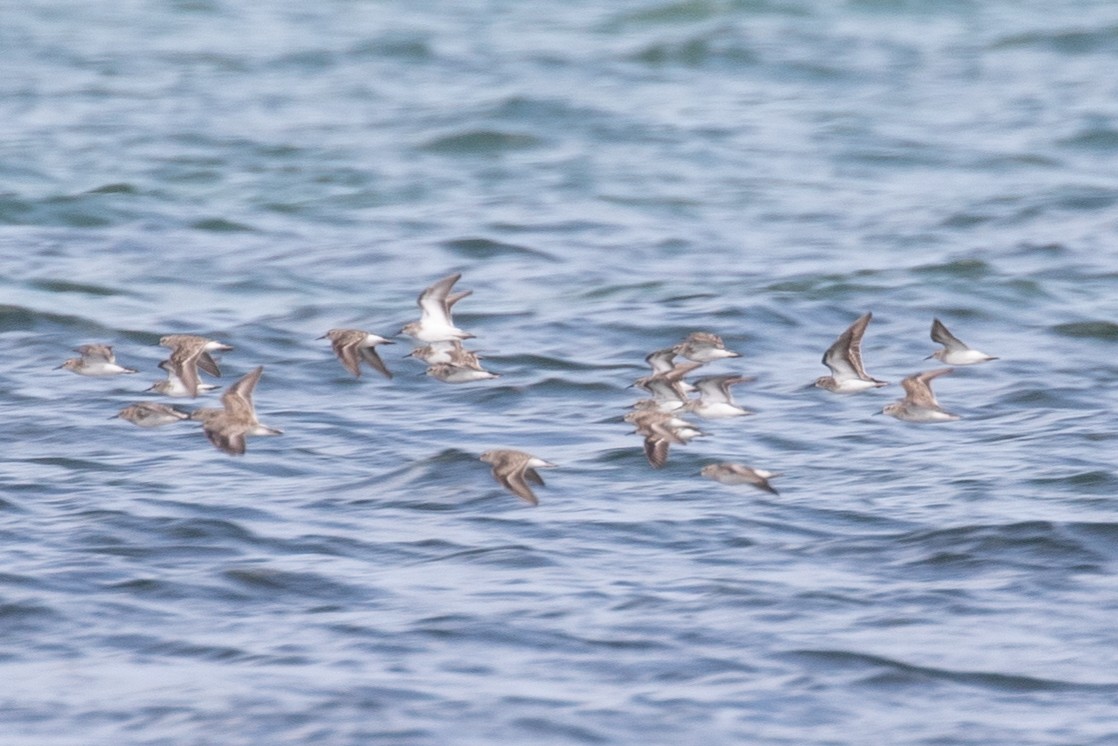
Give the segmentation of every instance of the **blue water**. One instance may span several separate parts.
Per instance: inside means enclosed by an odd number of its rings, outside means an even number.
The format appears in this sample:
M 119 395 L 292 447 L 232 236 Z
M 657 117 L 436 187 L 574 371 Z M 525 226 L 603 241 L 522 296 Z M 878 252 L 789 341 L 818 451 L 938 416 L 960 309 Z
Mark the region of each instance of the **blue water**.
M 8 4 L 0 24 L 0 347 L 0 713 L 0 743 L 6 744 L 1118 744 L 1118 522 L 1113 383 L 1118 375 L 1118 5 L 1109 2 L 705 0 L 597 2 L 129 2 Z M 218 453 L 191 424 L 145 431 L 110 417 L 161 376 L 159 336 L 192 331 L 229 342 L 222 383 L 264 364 L 256 409 L 283 437 L 251 439 L 243 459 Z M 647 353 L 698 329 L 719 333 L 744 356 L 710 368 L 757 376 L 734 394 L 755 416 L 714 423 L 655 472 L 622 418 Z M 455 309 L 499 380 L 452 387 L 423 376 L 403 337 L 382 353 L 395 378 L 348 376 L 318 335 L 342 325 L 391 334 L 415 317 L 422 287 L 456 270 L 474 294 Z M 900 394 L 899 378 L 929 367 L 931 318 L 1000 360 L 937 380 L 939 400 L 962 421 L 925 427 L 871 415 Z M 864 310 L 875 312 L 863 349 L 870 373 L 894 385 L 850 398 L 803 388 L 822 373 L 822 351 Z M 496 446 L 526 450 L 556 463 L 534 509 L 499 488 L 476 456 Z M 84 342 L 109 342 L 138 375 L 95 380 L 52 369 Z M 779 497 L 700 479 L 702 465 L 727 459 L 782 472 Z

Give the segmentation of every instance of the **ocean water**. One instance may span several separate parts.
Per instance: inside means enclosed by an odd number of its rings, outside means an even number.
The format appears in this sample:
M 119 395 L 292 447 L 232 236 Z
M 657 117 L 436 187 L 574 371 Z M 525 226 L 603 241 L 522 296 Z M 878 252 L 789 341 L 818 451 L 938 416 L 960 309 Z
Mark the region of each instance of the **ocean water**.
M 1118 371 L 1118 8 L 1110 2 L 708 0 L 546 3 L 178 0 L 74 4 L 33 1 L 6 5 L 0 29 L 0 348 L 0 744 L 52 744 L 1118 744 L 1118 526 L 1114 384 Z M 223 384 L 263 364 L 256 410 L 284 436 L 251 439 L 244 458 L 218 453 L 191 424 L 146 431 L 110 417 L 161 376 L 159 336 L 191 331 L 226 341 Z M 734 393 L 756 415 L 715 423 L 653 471 L 623 417 L 646 354 L 698 329 L 717 333 L 744 356 L 708 368 L 757 376 Z M 319 335 L 353 325 L 390 336 L 416 316 L 419 290 L 453 271 L 473 293 L 455 311 L 498 380 L 452 387 L 424 376 L 404 337 L 380 351 L 396 377 L 348 376 Z M 872 415 L 900 395 L 901 377 L 933 366 L 928 328 L 937 315 L 962 339 L 1002 359 L 936 380 L 937 395 L 961 421 L 923 427 Z M 875 312 L 863 348 L 869 372 L 893 385 L 847 398 L 811 388 L 824 348 L 865 310 Z M 499 488 L 477 455 L 497 447 L 524 449 L 556 463 L 534 509 Z M 109 342 L 135 375 L 90 380 L 54 368 L 84 342 Z M 778 496 L 700 479 L 701 466 L 729 459 L 780 472 Z

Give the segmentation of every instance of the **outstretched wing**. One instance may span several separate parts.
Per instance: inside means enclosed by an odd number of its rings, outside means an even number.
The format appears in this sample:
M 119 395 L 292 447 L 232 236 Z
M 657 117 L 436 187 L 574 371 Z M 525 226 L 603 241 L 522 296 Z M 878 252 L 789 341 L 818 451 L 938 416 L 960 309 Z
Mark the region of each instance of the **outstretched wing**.
M 538 499 L 525 481 L 525 472 L 522 470 L 514 470 L 506 474 L 498 474 L 494 469 L 494 476 L 501 485 L 524 500 L 533 505 L 538 505 Z M 542 480 L 539 480 L 539 484 L 542 484 Z M 536 476 L 538 480 L 538 473 Z
M 953 368 L 942 368 L 911 375 L 902 380 L 902 386 L 906 394 L 906 399 L 913 405 L 929 408 L 939 408 L 940 406 L 931 388 L 931 381 L 941 376 L 946 375 L 952 372 Z
M 418 298 L 418 304 L 421 310 L 421 325 L 433 324 L 451 326 L 450 305 L 466 296 L 459 294 L 452 302 L 448 300 L 451 288 L 461 278 L 461 273 L 455 273 L 433 284 L 424 290 Z
M 943 345 L 949 350 L 965 350 L 970 348 L 967 345 L 952 334 L 938 318 L 934 318 L 933 321 L 930 334 L 932 340 Z
M 393 377 L 374 347 L 366 346 L 356 348 L 359 352 L 361 358 L 372 367 L 389 379 Z

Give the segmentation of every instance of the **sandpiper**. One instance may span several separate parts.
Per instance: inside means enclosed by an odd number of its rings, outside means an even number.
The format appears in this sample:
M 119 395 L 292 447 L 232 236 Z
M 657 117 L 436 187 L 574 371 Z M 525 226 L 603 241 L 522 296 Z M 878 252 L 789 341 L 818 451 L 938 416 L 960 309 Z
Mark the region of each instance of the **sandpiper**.
M 202 421 L 204 431 L 208 439 L 220 450 L 233 455 L 244 455 L 247 435 L 275 435 L 282 434 L 282 430 L 265 426 L 259 422 L 254 408 L 252 395 L 254 389 L 262 374 L 263 366 L 258 366 L 226 389 L 222 396 L 223 409 L 200 409 L 191 413 L 191 418 Z
M 887 383 L 871 377 L 865 371 L 861 354 L 861 344 L 866 328 L 872 317 L 872 312 L 867 312 L 842 333 L 825 353 L 821 362 L 831 370 L 832 375 L 818 378 L 815 382 L 815 386 L 837 393 L 853 393 L 887 385 Z
M 719 463 L 704 466 L 701 470 L 701 475 L 727 485 L 733 485 L 748 484 L 773 494 L 780 494 L 770 483 L 770 479 L 781 476 L 779 473 L 754 468 L 735 463 Z
M 664 348 L 653 352 L 646 356 L 645 360 L 652 369 L 653 376 L 662 375 L 667 375 L 673 372 L 677 366 L 674 360 L 678 353 L 675 348 Z M 684 393 L 691 393 L 695 386 L 679 378 L 677 389 Z M 695 369 L 691 367 L 687 371 Z
M 752 413 L 735 403 L 730 392 L 730 386 L 754 380 L 753 378 L 737 375 L 720 375 L 696 379 L 695 386 L 699 392 L 699 398 L 690 400 L 686 403 L 685 408 L 701 417 L 708 419 L 719 419 L 747 415 Z
M 528 484 L 530 482 L 539 486 L 544 486 L 544 481 L 536 470 L 540 468 L 549 468 L 557 466 L 523 451 L 503 449 L 487 451 L 480 456 L 480 460 L 491 465 L 494 478 L 503 487 L 532 505 L 539 505 L 538 499 Z
M 463 298 L 468 296 L 473 291 L 467 291 L 451 294 L 451 288 L 461 278 L 461 273 L 456 273 L 436 282 L 424 290 L 418 298 L 417 302 L 421 310 L 421 317 L 419 321 L 410 323 L 404 326 L 400 333 L 409 335 L 420 341 L 430 343 L 458 339 L 474 338 L 474 335 L 457 328 L 453 324 L 451 310 L 452 306 Z
M 666 463 L 671 444 L 685 444 L 694 438 L 699 436 L 703 433 L 686 421 L 667 413 L 650 408 L 640 408 L 624 416 L 625 420 L 635 426 L 636 432 L 644 437 L 644 451 L 649 464 L 654 468 L 660 468 Z
M 378 335 L 358 329 L 332 329 L 318 339 L 330 339 L 333 350 L 345 368 L 356 377 L 360 378 L 361 372 L 360 364 L 362 360 L 390 380 L 392 375 L 374 348 L 380 344 L 394 344 L 394 342 Z
M 170 373 L 177 377 L 190 397 L 195 397 L 200 389 L 198 369 L 215 376 L 222 375 L 210 352 L 233 350 L 231 346 L 218 341 L 195 335 L 178 334 L 161 337 L 159 344 L 172 350 L 168 363 L 169 367 L 162 366 Z
M 703 365 L 694 361 L 673 366 L 669 371 L 648 376 L 637 379 L 633 385 L 641 388 L 650 393 L 659 404 L 662 411 L 672 411 L 684 407 L 688 401 L 688 396 L 681 384 L 683 376 L 697 368 Z
M 740 357 L 739 353 L 727 349 L 721 337 L 707 332 L 696 331 L 689 334 L 685 340 L 673 348 L 676 353 L 690 360 L 698 362 L 710 362 L 718 359 Z
M 455 339 L 445 342 L 438 342 L 413 349 L 406 357 L 413 357 L 425 362 L 430 366 L 447 363 L 454 366 L 469 368 L 479 371 L 483 370 L 480 361 L 480 356 L 476 353 L 465 349 L 460 340 Z
M 414 348 L 404 357 L 411 357 L 431 365 L 442 363 L 452 363 L 456 347 L 462 349 L 461 340 L 455 340 L 436 342 Z
M 111 346 L 100 344 L 86 344 L 74 349 L 82 357 L 68 359 L 54 369 L 70 370 L 81 375 L 96 377 L 105 377 L 123 374 L 138 373 L 136 369 L 125 367 L 116 363 L 116 359 Z
M 971 348 L 949 332 L 945 326 L 938 318 L 934 318 L 930 334 L 932 340 L 943 345 L 944 349 L 935 351 L 927 359 L 935 358 L 946 364 L 958 366 L 975 364 L 999 359 L 998 358 Z
M 634 425 L 638 434 L 662 434 L 675 443 L 684 444 L 694 438 L 704 434 L 693 424 L 673 414 L 660 411 L 653 406 L 642 406 L 640 401 L 635 406 L 635 410 L 626 414 L 623 420 Z
M 152 402 L 144 402 L 130 405 L 124 408 L 114 417 L 123 419 L 143 428 L 153 428 L 184 420 L 189 419 L 189 414 L 165 404 Z
M 938 377 L 951 373 L 953 368 L 942 368 L 911 375 L 903 379 L 901 384 L 906 393 L 905 397 L 885 406 L 880 412 L 901 420 L 921 423 L 959 420 L 959 416 L 946 411 L 940 406 L 931 388 L 931 381 Z
M 184 397 L 195 397 L 199 394 L 215 390 L 221 387 L 215 384 L 203 383 L 198 379 L 198 372 L 194 369 L 194 377 L 197 383 L 193 390 L 188 387 L 180 376 L 176 374 L 170 359 L 159 362 L 159 367 L 167 372 L 167 378 L 152 385 L 147 390 L 167 396 L 179 398 Z M 192 366 L 187 366 L 186 369 L 193 370 Z
M 457 384 L 497 378 L 500 375 L 482 369 L 449 363 L 439 363 L 426 368 L 426 375 L 430 376 L 447 383 Z

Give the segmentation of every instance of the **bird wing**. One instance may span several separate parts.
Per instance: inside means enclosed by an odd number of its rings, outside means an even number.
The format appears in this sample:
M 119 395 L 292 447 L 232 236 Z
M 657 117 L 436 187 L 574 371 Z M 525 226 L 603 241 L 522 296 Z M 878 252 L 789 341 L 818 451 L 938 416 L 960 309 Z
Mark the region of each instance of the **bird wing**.
M 358 348 L 359 339 L 348 339 L 343 337 L 336 340 L 332 343 L 333 348 L 343 367 L 355 376 L 359 378 L 361 374 L 360 365 L 360 354 Z
M 734 403 L 730 390 L 730 386 L 753 380 L 750 378 L 737 375 L 726 375 L 722 376 L 710 376 L 695 380 L 696 386 L 700 392 L 701 398 L 711 403 Z
M 911 405 L 930 408 L 939 408 L 940 406 L 931 388 L 931 381 L 938 377 L 951 373 L 953 368 L 942 368 L 911 375 L 902 380 L 902 386 L 906 394 L 906 398 Z
M 732 470 L 746 479 L 751 484 L 765 491 L 775 494 L 779 494 L 769 481 L 769 477 L 779 475 L 744 466 L 737 464 L 733 464 Z
M 644 439 L 644 451 L 647 459 L 652 467 L 659 469 L 666 463 L 670 445 L 669 441 L 656 435 L 650 434 Z
M 451 325 L 450 304 L 448 299 L 452 286 L 461 278 L 461 273 L 455 273 L 433 284 L 424 290 L 418 298 L 418 304 L 421 310 L 421 324 L 433 323 L 441 325 Z M 455 302 L 461 298 L 455 298 Z
M 225 431 L 210 427 L 211 424 L 220 424 L 225 418 L 217 417 L 215 422 L 208 423 L 204 428 L 205 435 L 215 447 L 231 455 L 244 455 L 246 448 L 245 432 L 239 430 L 231 432 Z
M 198 374 L 196 357 L 185 353 L 182 347 L 173 351 L 169 360 L 160 363 L 160 367 L 167 371 L 169 379 L 177 378 L 192 397 L 196 397 L 199 389 L 200 379 Z
M 676 352 L 670 348 L 655 351 L 646 356 L 645 360 L 651 368 L 654 374 L 662 374 L 672 370 Z
M 374 347 L 366 346 L 361 346 L 355 348 L 365 362 L 389 379 L 393 377 Z M 356 368 L 356 360 L 354 364 Z
M 635 383 L 651 394 L 656 401 L 674 401 L 685 402 L 689 399 L 681 390 L 677 382 L 673 383 L 662 375 L 656 375 L 640 379 Z
M 525 481 L 525 469 L 515 469 L 506 474 L 499 474 L 494 469 L 494 475 L 498 482 L 504 487 L 529 503 L 533 505 L 538 505 L 538 499 Z M 541 479 L 538 484 L 543 484 Z M 536 477 L 538 480 L 538 473 Z
M 449 312 L 457 302 L 473 294 L 473 290 L 467 290 L 465 291 L 461 291 L 453 294 L 449 294 L 446 299 L 446 307 Z
M 196 362 L 197 366 L 207 373 L 216 377 L 221 377 L 221 372 L 216 362 L 207 350 L 201 350 Z
M 779 493 L 771 484 L 767 478 L 758 476 L 754 484 L 761 489 L 775 495 L 779 495 Z
M 872 312 L 867 312 L 849 327 L 824 354 L 823 363 L 832 370 L 833 377 L 838 381 L 857 379 L 874 383 L 878 385 L 886 384 L 870 376 L 865 372 L 861 350 L 861 343 L 867 326 L 872 319 Z
M 262 374 L 263 366 L 258 366 L 230 386 L 223 394 L 221 400 L 227 414 L 234 418 L 255 422 L 256 418 L 252 397 L 254 388 Z
M 86 344 L 74 349 L 84 358 L 95 359 L 99 359 L 109 363 L 115 363 L 115 356 L 112 350 L 111 346 L 100 344 Z
M 932 340 L 942 345 L 949 350 L 968 350 L 968 346 L 952 334 L 938 318 L 934 318 L 933 321 L 930 334 Z

